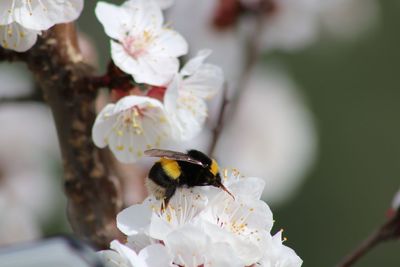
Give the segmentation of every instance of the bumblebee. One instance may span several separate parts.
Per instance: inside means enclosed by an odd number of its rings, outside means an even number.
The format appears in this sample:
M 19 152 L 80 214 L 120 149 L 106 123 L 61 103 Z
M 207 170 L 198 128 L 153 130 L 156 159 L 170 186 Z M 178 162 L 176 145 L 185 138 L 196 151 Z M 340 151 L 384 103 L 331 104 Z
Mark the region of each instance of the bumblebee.
M 150 170 L 146 184 L 149 192 L 153 194 L 158 199 L 163 199 L 164 201 L 162 209 L 167 207 L 170 200 L 175 193 L 177 188 L 183 186 L 191 187 L 198 186 L 215 186 L 225 191 L 234 198 L 232 194 L 228 191 L 222 183 L 217 162 L 198 150 L 190 150 L 186 153 L 183 153 L 174 151 L 155 149 L 151 149 L 144 152 L 146 156 L 153 157 L 160 157 L 160 160 L 155 163 Z

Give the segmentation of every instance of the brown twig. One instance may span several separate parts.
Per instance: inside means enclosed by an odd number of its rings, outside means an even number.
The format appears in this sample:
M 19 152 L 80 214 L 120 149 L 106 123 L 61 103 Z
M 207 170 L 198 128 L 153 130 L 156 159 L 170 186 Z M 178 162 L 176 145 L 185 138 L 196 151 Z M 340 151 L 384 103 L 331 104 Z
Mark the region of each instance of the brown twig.
M 120 234 L 115 225 L 115 218 L 122 205 L 122 199 L 118 181 L 109 174 L 107 163 L 99 149 L 95 147 L 91 139 L 91 130 L 95 117 L 94 103 L 96 96 L 96 91 L 88 81 L 92 75 L 92 68 L 84 63 L 77 44 L 77 39 L 74 24 L 58 24 L 41 37 L 35 46 L 26 53 L 20 54 L 11 52 L 0 48 L 0 60 L 22 60 L 28 65 L 43 93 L 44 98 L 51 108 L 55 122 L 61 148 L 64 170 L 65 189 L 68 199 L 68 217 L 75 233 L 99 248 L 106 248 L 111 240 L 118 238 Z
M 252 71 L 258 60 L 261 53 L 261 38 L 264 27 L 265 17 L 264 6 L 268 4 L 270 0 L 261 0 L 259 9 L 254 11 L 255 17 L 255 27 L 246 40 L 245 47 L 246 45 L 245 54 L 245 62 L 237 83 L 236 86 L 235 84 L 236 89 L 233 96 L 229 102 L 229 119 L 233 118 L 238 107 L 239 101 L 250 78 Z M 223 123 L 228 103 L 228 99 L 227 92 L 224 92 L 224 100 L 221 105 L 217 124 L 214 129 L 209 151 L 209 155 L 213 155 L 215 151 L 220 135 L 223 129 Z
M 251 76 L 251 74 L 261 54 L 261 50 L 262 34 L 264 28 L 265 20 L 264 6 L 270 1 L 267 0 L 260 0 L 260 7 L 257 12 L 254 13 L 255 17 L 255 26 L 249 37 L 247 38 L 245 46 L 246 46 L 245 55 L 245 62 L 237 84 L 235 93 L 232 99 L 232 106 L 230 107 L 232 110 L 232 117 L 235 111 L 236 112 L 239 101 Z
M 215 151 L 217 143 L 220 137 L 220 135 L 224 126 L 224 118 L 226 110 L 227 105 L 229 104 L 228 93 L 228 85 L 225 81 L 223 91 L 223 97 L 218 114 L 217 122 L 213 130 L 213 134 L 211 142 L 208 153 L 209 155 L 214 156 L 213 154 Z
M 352 252 L 347 256 L 344 259 L 341 263 L 336 266 L 338 267 L 347 267 L 351 266 L 364 256 L 375 247 L 379 244 L 386 241 L 399 238 L 400 234 L 400 211 L 397 211 L 397 213 L 385 223 L 374 232 L 363 242 Z
M 89 77 L 88 82 L 91 88 L 94 88 L 94 90 L 101 88 L 117 89 L 128 90 L 132 88 L 134 80 L 133 81 L 132 76 L 125 73 L 121 70 L 111 61 L 108 65 L 106 73 L 100 76 Z

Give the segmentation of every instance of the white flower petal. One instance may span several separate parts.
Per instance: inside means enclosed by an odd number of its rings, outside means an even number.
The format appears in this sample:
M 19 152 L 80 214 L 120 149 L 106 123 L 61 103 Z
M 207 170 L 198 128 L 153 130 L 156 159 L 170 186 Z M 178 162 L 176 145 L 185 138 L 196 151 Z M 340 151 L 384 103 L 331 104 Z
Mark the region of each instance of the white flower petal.
M 147 235 L 149 234 L 142 232 L 144 233 L 133 234 L 135 235 L 129 235 L 127 238 L 127 243 L 126 245 L 131 248 L 137 253 L 138 253 L 144 248 L 148 246 L 153 244 L 156 241 Z
M 145 264 L 144 260 L 139 257 L 133 250 L 117 241 L 118 240 L 111 241 L 110 248 L 116 251 L 129 263 L 128 266 L 137 267 L 149 267 Z
M 0 45 L 5 48 L 14 50 L 18 52 L 24 52 L 31 48 L 36 42 L 39 32 L 34 30 L 30 30 L 23 27 L 15 22 L 8 25 L 3 25 L 5 26 L 0 25 Z
M 12 7 L 13 1 L 5 0 L 7 1 L 2 0 L 1 2 L 0 0 L 0 25 L 6 25 L 11 23 L 15 20 L 14 19 L 11 13 L 11 9 Z
M 169 83 L 173 77 L 177 73 L 179 66 L 179 62 L 176 57 L 168 56 L 168 57 L 150 54 L 143 56 L 138 58 L 138 64 L 142 72 L 135 73 L 129 72 L 134 78 L 136 82 L 141 83 L 146 83 L 152 85 L 159 86 L 163 86 Z
M 202 230 L 197 227 L 188 224 L 177 230 L 171 233 L 166 237 L 165 244 L 170 252 L 174 257 L 173 261 L 178 265 L 188 267 L 197 267 L 205 263 L 205 254 L 207 247 L 210 242 L 209 238 Z
M 102 260 L 106 267 L 130 267 L 130 266 L 126 259 L 120 255 L 120 254 L 115 251 L 111 250 L 105 250 L 97 252 L 97 256 L 98 254 L 101 260 Z
M 152 212 L 151 201 L 145 201 L 141 204 L 134 205 L 121 211 L 117 216 L 117 226 L 119 230 L 127 236 L 139 234 L 143 232 L 147 228 L 150 223 Z
M 242 239 L 237 236 L 213 223 L 203 222 L 204 226 L 204 230 L 207 235 L 210 236 L 212 242 L 219 243 L 225 243 L 229 245 L 234 251 L 234 255 L 238 257 L 242 261 L 244 266 L 250 266 L 261 259 L 262 255 L 262 250 L 259 244 L 251 242 L 248 240 Z M 266 231 L 265 234 L 269 234 Z
M 146 247 L 142 250 L 140 251 L 139 256 L 146 264 L 146 266 L 151 267 L 163 267 L 170 266 L 172 260 L 165 246 L 164 246 L 160 244 L 155 244 Z
M 282 244 L 282 236 L 281 238 L 282 231 L 280 231 L 268 240 L 270 240 L 268 247 L 265 251 L 264 257 L 260 260 L 259 265 L 262 267 L 278 266 L 281 267 L 300 267 L 303 261 L 301 259 L 295 252 L 294 250 Z
M 205 267 L 218 267 L 222 266 L 237 267 L 241 267 L 245 266 L 244 262 L 242 262 L 240 258 L 236 255 L 234 250 L 233 249 L 229 244 L 221 242 L 210 245 L 208 248 L 205 255 L 206 259 L 204 266 Z
M 392 205 L 391 205 L 393 209 L 398 210 L 396 209 L 400 209 L 400 189 L 395 195 L 392 201 Z
M 37 30 L 46 30 L 56 24 L 69 22 L 78 18 L 83 8 L 83 0 L 61 0 L 57 1 L 51 0 L 33 0 L 29 1 L 15 1 L 15 7 L 13 13 L 15 21 L 27 28 Z
M 130 23 L 131 28 L 129 29 L 131 34 L 135 34 L 142 33 L 142 31 L 158 31 L 162 26 L 164 20 L 162 12 L 160 8 L 156 2 L 152 0 L 133 0 L 135 1 L 130 0 L 125 2 L 121 7 L 126 8 L 131 15 L 130 20 L 131 18 L 131 25 Z
M 203 99 L 197 97 L 188 92 L 180 90 L 181 83 L 179 78 L 175 77 L 168 87 L 165 94 L 164 99 L 165 108 L 172 125 L 174 126 L 172 129 L 172 134 L 174 139 L 184 141 L 192 139 L 195 136 L 201 131 L 207 116 L 207 106 Z
M 213 97 L 218 91 L 222 89 L 222 87 L 224 80 L 223 72 L 221 68 L 217 66 L 210 64 L 202 64 L 194 73 L 194 74 L 183 80 L 183 86 L 185 90 L 189 91 L 194 95 L 201 98 L 206 99 Z
M 109 133 L 110 130 L 113 126 L 115 122 L 115 111 L 114 113 L 115 104 L 107 104 L 98 115 L 96 118 L 92 131 L 92 138 L 96 146 L 103 148 L 107 146 L 108 142 L 106 137 Z
M 143 70 L 136 59 L 135 58 L 130 56 L 123 47 L 122 45 L 114 41 L 110 41 L 111 47 L 111 56 L 114 62 L 120 69 L 129 74 L 134 75 L 144 75 Z
M 236 195 L 234 199 L 225 192 L 220 192 L 218 196 L 213 201 L 203 212 L 203 217 L 217 224 L 217 222 L 223 222 L 223 227 L 235 234 L 253 239 L 257 239 L 260 237 L 256 234 L 247 235 L 253 232 L 254 229 L 270 231 L 273 225 L 273 218 L 272 213 L 268 205 L 264 201 L 254 199 L 250 196 L 244 196 Z
M 239 178 L 239 179 L 235 181 L 230 181 L 233 180 L 232 178 L 227 181 L 224 183 L 229 189 L 231 193 L 235 195 L 239 195 L 251 197 L 257 200 L 260 199 L 262 193 L 265 186 L 265 182 L 263 179 L 256 177 L 247 177 L 244 179 Z
M 173 57 L 167 57 L 163 55 L 159 56 L 159 55 L 148 54 L 136 58 L 129 55 L 122 45 L 115 42 L 111 40 L 111 50 L 112 58 L 115 64 L 122 70 L 127 73 L 132 75 L 136 82 L 140 83 L 144 83 L 157 86 L 162 86 L 168 83 L 172 78 L 175 73 L 177 73 L 179 66 L 179 62 L 177 58 Z
M 157 205 L 153 213 L 149 229 L 149 235 L 153 238 L 161 240 L 165 240 L 166 236 L 171 232 L 181 227 L 194 221 L 197 215 L 204 209 L 211 198 L 219 192 L 219 189 L 207 186 L 201 186 L 203 187 L 185 188 L 178 188 L 176 192 L 170 201 L 167 209 L 162 212 L 158 212 Z
M 130 15 L 127 8 L 123 8 L 109 3 L 103 2 L 98 2 L 95 9 L 95 13 L 97 18 L 102 24 L 107 35 L 112 38 L 119 40 L 121 38 L 123 38 L 124 34 L 127 30 L 128 23 L 130 20 Z
M 204 49 L 199 51 L 196 56 L 188 61 L 181 70 L 180 73 L 182 76 L 186 76 L 193 75 L 200 67 L 204 62 L 207 57 L 212 54 L 212 50 L 208 49 Z
M 178 57 L 187 54 L 188 50 L 188 44 L 186 40 L 177 32 L 173 30 L 165 28 L 156 36 L 154 42 L 150 45 L 149 50 L 148 48 L 149 53 L 155 54 L 161 57 L 165 57 L 167 56 L 174 57 Z

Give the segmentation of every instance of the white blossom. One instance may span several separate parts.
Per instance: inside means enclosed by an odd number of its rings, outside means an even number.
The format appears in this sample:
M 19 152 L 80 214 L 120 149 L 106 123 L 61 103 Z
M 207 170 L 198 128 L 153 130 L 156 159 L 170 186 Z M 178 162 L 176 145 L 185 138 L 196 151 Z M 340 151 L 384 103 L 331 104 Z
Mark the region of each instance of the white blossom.
M 117 227 L 128 236 L 128 241 L 123 248 L 130 251 L 124 252 L 120 249 L 107 257 L 116 263 L 112 266 L 130 266 L 128 257 L 137 259 L 142 251 L 155 245 L 163 246 L 168 255 L 163 254 L 162 259 L 170 259 L 170 266 L 196 267 L 201 266 L 215 267 L 226 266 L 243 267 L 255 264 L 272 267 L 296 267 L 301 265 L 283 265 L 288 263 L 297 262 L 298 257 L 294 252 L 277 241 L 278 237 L 271 237 L 270 232 L 273 224 L 272 213 L 267 204 L 259 199 L 265 183 L 261 178 L 248 178 L 241 176 L 238 171 L 234 170 L 230 172 L 223 170 L 223 183 L 235 198 L 220 189 L 209 186 L 203 186 L 187 188 L 183 187 L 178 188 L 165 210 L 161 210 L 161 200 L 156 200 L 154 196 L 149 196 L 142 204 L 134 205 L 122 211 L 117 217 Z
M 160 101 L 151 97 L 133 95 L 124 97 L 115 104 L 109 104 L 103 108 L 97 118 L 93 127 L 93 139 L 95 144 L 102 148 L 108 145 L 119 161 L 126 163 L 133 162 L 140 158 L 145 150 L 152 148 L 167 148 L 178 142 L 190 140 L 202 130 L 207 116 L 207 109 L 206 100 L 212 97 L 221 89 L 223 82 L 222 70 L 217 66 L 204 63 L 205 58 L 212 52 L 208 50 L 201 50 L 197 56 L 190 60 L 174 78 L 167 88 L 159 88 L 162 92 Z M 151 96 L 152 88 L 146 93 Z
M 170 125 L 165 114 L 164 107 L 161 102 L 152 98 L 141 96 L 126 96 L 118 101 L 116 104 L 109 104 L 104 107 L 97 117 L 92 130 L 92 137 L 95 144 L 101 148 L 108 146 L 119 161 L 126 163 L 132 162 L 143 156 L 143 152 L 148 149 L 160 146 L 165 139 L 169 136 L 170 130 Z
M 202 129 L 207 116 L 207 106 L 205 100 L 213 97 L 221 90 L 224 79 L 222 70 L 218 66 L 204 63 L 204 60 L 211 54 L 211 50 L 200 50 L 197 56 L 187 62 L 180 72 L 169 85 L 165 93 L 164 102 L 167 114 L 173 126 L 173 137 L 177 140 L 187 141 L 191 139 L 199 133 Z
M 69 22 L 78 18 L 83 8 L 83 0 L 60 0 L 56 1 L 48 0 L 33 0 L 29 1 L 21 0 L 2 0 L 0 3 L 0 45 L 7 48 L 20 52 L 26 51 L 34 45 L 37 39 L 37 35 L 42 31 L 48 29 L 56 24 Z
M 112 58 L 115 64 L 125 72 L 131 74 L 136 82 L 162 86 L 168 83 L 177 72 L 179 68 L 179 64 L 178 57 L 187 53 L 188 46 L 184 38 L 176 32 L 168 28 L 163 25 L 163 16 L 160 7 L 152 0 L 131 0 L 123 3 L 122 6 L 117 6 L 103 2 L 98 3 L 96 9 L 96 15 L 104 27 L 106 33 L 111 39 L 111 48 Z
M 214 242 L 226 242 L 231 246 L 237 256 L 243 261 L 246 266 L 255 263 L 260 259 L 265 248 L 268 236 L 273 224 L 272 213 L 267 204 L 259 199 L 265 184 L 263 180 L 259 178 L 250 178 L 242 179 L 242 178 L 227 184 L 230 191 L 235 197 L 235 200 L 224 192 L 220 192 L 210 202 L 200 215 L 200 218 L 205 221 L 208 226 L 205 230 L 212 238 Z M 235 175 L 229 179 L 235 178 Z

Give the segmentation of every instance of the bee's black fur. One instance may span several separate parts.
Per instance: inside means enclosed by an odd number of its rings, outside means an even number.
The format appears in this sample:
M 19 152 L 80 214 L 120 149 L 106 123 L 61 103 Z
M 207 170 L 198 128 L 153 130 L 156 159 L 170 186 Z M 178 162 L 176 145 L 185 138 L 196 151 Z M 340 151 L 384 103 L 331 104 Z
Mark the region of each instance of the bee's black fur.
M 156 162 L 151 169 L 149 173 L 148 178 L 161 187 L 165 189 L 164 199 L 165 201 L 165 206 L 167 206 L 170 199 L 174 194 L 177 187 L 184 186 L 190 187 L 197 186 L 201 186 L 210 185 L 219 187 L 221 184 L 221 178 L 219 174 L 213 175 L 210 169 L 213 160 L 203 153 L 199 151 L 195 150 L 189 150 L 187 153 L 190 157 L 201 162 L 204 166 L 199 165 L 186 161 L 179 160 L 175 160 L 178 164 L 181 171 L 181 175 L 176 179 L 171 178 L 164 170 L 160 162 Z

